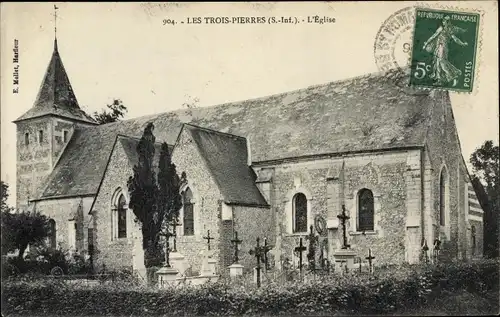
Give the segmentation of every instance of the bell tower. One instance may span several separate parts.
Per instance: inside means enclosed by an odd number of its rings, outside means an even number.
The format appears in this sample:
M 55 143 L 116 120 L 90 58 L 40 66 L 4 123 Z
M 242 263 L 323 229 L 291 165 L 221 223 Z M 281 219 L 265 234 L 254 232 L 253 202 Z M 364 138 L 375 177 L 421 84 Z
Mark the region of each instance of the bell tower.
M 16 135 L 17 139 L 16 145 L 17 153 L 16 160 L 17 198 L 16 207 L 20 210 L 27 210 L 30 199 L 35 199 L 43 193 L 46 177 L 51 173 L 64 149 L 71 140 L 74 130 L 80 127 L 92 126 L 97 124 L 94 119 L 81 110 L 79 106 L 58 50 L 57 38 L 55 36 L 53 52 L 34 103 L 33 107 L 14 121 L 17 129 Z

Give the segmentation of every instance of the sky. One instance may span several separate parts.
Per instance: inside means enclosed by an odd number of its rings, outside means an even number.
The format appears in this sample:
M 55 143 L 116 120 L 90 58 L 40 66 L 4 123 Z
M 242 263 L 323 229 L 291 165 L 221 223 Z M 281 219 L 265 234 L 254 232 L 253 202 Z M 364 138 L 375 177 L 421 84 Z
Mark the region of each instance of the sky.
M 468 161 L 471 153 L 486 140 L 492 140 L 498 145 L 498 5 L 496 1 L 442 2 L 413 2 L 267 3 L 1 3 L 1 179 L 10 185 L 9 203 L 15 205 L 15 136 L 16 127 L 12 122 L 32 107 L 53 50 L 54 28 L 54 4 L 57 4 L 57 34 L 59 51 L 81 108 L 90 113 L 101 110 L 115 98 L 121 99 L 129 111 L 126 119 L 174 110 L 194 101 L 201 107 L 265 96 L 379 71 L 375 58 L 374 45 L 377 33 L 391 15 L 403 8 L 418 5 L 436 8 L 481 12 L 480 44 L 477 60 L 476 79 L 472 93 L 450 93 L 464 158 Z M 218 17 L 254 17 L 297 18 L 298 24 L 226 24 L 207 23 Z M 394 45 L 396 58 L 401 65 L 410 57 L 403 52 L 403 44 L 411 41 L 411 30 L 401 33 Z M 13 51 L 15 39 L 19 49 L 19 93 L 13 94 Z M 303 23 L 310 17 L 335 19 L 334 23 Z M 191 21 L 201 18 L 201 24 L 188 24 L 188 17 Z M 164 23 L 174 20 L 177 24 Z

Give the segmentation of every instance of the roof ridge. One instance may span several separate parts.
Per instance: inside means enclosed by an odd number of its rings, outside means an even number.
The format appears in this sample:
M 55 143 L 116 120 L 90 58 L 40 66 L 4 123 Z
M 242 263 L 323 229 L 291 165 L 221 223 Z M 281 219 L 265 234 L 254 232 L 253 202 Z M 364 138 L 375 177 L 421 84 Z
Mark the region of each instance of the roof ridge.
M 219 134 L 227 136 L 234 137 L 247 140 L 245 139 L 247 138 L 242 136 L 236 135 L 231 133 L 223 132 L 216 130 L 204 127 L 199 126 L 191 123 L 183 123 L 183 125 L 193 128 L 216 134 Z
M 305 91 L 316 88 L 323 87 L 334 84 L 339 84 L 357 80 L 365 78 L 376 77 L 381 77 L 385 75 L 394 75 L 399 73 L 406 68 L 400 69 L 395 68 L 384 71 L 379 71 L 366 74 L 363 74 L 352 77 L 331 81 L 319 84 L 310 85 L 306 87 L 267 95 L 259 97 L 246 99 L 236 100 L 228 102 L 210 105 L 198 108 L 193 108 L 189 109 L 179 108 L 168 111 L 159 112 L 154 114 L 150 114 L 132 118 L 125 120 L 102 125 L 107 126 L 115 124 L 125 123 L 134 120 L 150 117 L 157 117 L 165 114 L 172 113 L 179 113 L 187 111 L 196 111 L 201 108 L 209 108 L 226 107 L 244 102 L 252 102 L 267 99 L 273 97 L 277 97 L 282 96 L 293 93 L 297 93 Z
M 141 139 L 141 137 L 137 137 L 126 135 L 121 133 L 117 133 L 117 137 L 119 138 L 123 138 L 132 139 L 138 141 L 142 140 Z M 161 145 L 167 142 L 156 142 L 155 140 L 155 145 Z M 173 146 L 171 145 L 167 143 L 167 146 Z

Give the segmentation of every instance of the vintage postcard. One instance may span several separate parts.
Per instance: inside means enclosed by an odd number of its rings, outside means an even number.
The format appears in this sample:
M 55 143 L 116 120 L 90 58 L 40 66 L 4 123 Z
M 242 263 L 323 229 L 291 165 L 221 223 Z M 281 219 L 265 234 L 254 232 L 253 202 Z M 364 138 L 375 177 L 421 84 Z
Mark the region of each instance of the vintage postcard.
M 482 315 L 499 313 L 499 184 L 498 5 L 496 1 L 340 2 L 146 3 L 2 2 L 1 7 L 1 82 L 2 316 L 59 315 L 63 316 L 376 315 Z

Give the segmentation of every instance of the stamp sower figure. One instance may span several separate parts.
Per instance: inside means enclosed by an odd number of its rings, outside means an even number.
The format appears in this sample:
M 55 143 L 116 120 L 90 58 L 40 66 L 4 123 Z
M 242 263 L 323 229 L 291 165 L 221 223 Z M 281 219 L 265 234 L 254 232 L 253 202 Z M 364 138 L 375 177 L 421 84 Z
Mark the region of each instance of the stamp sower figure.
M 448 43 L 451 39 L 456 43 L 462 46 L 468 45 L 468 43 L 460 40 L 456 35 L 456 34 L 465 32 L 466 30 L 453 25 L 449 21 L 450 17 L 446 16 L 443 20 L 441 26 L 436 31 L 424 44 L 423 49 L 433 54 L 433 71 L 430 77 L 437 80 L 436 84 L 442 84 L 443 82 L 449 82 L 453 81 L 453 86 L 457 85 L 457 78 L 461 75 L 462 71 L 450 63 L 448 59 Z

